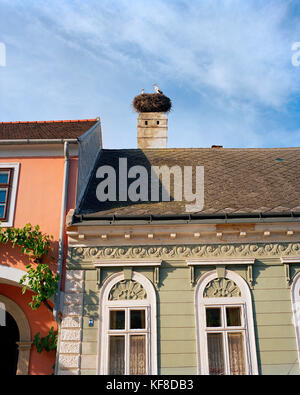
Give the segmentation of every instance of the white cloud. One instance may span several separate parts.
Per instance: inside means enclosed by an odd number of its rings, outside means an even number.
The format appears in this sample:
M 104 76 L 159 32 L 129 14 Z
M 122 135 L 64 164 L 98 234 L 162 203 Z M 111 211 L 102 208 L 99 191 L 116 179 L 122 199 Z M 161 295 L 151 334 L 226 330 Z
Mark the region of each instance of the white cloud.
M 291 38 L 294 33 L 295 26 L 284 26 L 288 2 L 281 1 L 269 2 L 233 0 L 220 2 L 210 1 L 177 1 L 154 0 L 150 2 L 144 0 L 134 1 L 127 0 L 113 1 L 65 2 L 60 0 L 49 3 L 40 3 L 36 6 L 45 23 L 57 35 L 63 38 L 68 45 L 79 45 L 81 49 L 102 62 L 128 69 L 130 73 L 157 74 L 170 81 L 180 81 L 196 91 L 211 89 L 213 94 L 219 93 L 236 100 L 245 100 L 268 106 L 277 107 L 285 103 L 291 93 L 300 89 L 294 82 L 295 70 L 291 70 Z
M 293 141 L 283 137 L 289 132 L 283 123 L 289 109 L 290 100 L 300 93 L 300 69 L 291 65 L 291 44 L 300 40 L 300 26 L 290 13 L 291 1 L 277 0 L 145 0 L 97 0 L 81 1 L 53 0 L 46 2 L 0 0 L 1 41 L 7 44 L 8 65 L 0 75 L 0 116 L 3 120 L 12 118 L 41 119 L 76 118 L 100 115 L 103 121 L 105 146 L 136 146 L 136 115 L 131 111 L 130 102 L 142 87 L 149 92 L 154 81 L 171 97 L 175 105 L 170 117 L 169 141 L 171 146 L 200 146 L 214 144 L 237 146 L 264 146 L 275 142 L 268 128 L 275 112 L 282 115 L 281 125 L 274 127 L 280 137 L 277 142 Z

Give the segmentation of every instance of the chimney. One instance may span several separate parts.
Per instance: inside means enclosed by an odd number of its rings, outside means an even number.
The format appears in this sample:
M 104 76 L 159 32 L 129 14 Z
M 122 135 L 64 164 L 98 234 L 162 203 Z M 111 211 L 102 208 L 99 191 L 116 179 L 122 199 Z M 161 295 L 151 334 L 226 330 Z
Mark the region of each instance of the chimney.
M 167 138 L 168 122 L 168 118 L 166 114 L 162 112 L 143 112 L 145 113 L 140 113 L 137 119 L 137 138 L 138 148 L 142 149 L 149 148 L 167 148 Z
M 142 90 L 142 94 L 136 96 L 133 101 L 133 107 L 139 114 L 137 120 L 137 143 L 139 149 L 151 148 L 167 148 L 167 142 L 168 118 L 166 113 L 170 111 L 172 106 L 171 100 L 159 90 L 155 83 L 155 86 L 156 93 L 145 93 Z

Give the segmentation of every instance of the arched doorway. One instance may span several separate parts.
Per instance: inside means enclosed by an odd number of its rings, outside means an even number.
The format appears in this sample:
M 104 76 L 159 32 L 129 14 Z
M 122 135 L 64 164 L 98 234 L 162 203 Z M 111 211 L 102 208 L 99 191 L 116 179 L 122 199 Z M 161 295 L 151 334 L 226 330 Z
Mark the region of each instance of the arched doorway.
M 0 294 L 0 304 L 3 304 L 5 306 L 5 310 L 9 321 L 8 322 L 11 328 L 15 323 L 17 327 L 19 336 L 19 340 L 16 341 L 17 347 L 17 368 L 15 374 L 20 375 L 27 375 L 28 373 L 30 354 L 31 345 L 32 345 L 30 328 L 29 323 L 26 316 L 21 308 L 12 300 L 5 296 Z M 1 364 L 2 362 L 2 350 L 1 348 L 0 356 Z M 5 338 L 1 337 L 1 341 L 5 342 Z M 0 374 L 3 375 L 1 370 Z M 11 316 L 11 318 L 8 317 Z
M 17 341 L 19 343 L 20 337 L 18 326 L 16 322 L 10 313 L 6 311 L 5 316 L 5 326 L 0 326 L 0 347 L 1 351 L 0 356 L 0 371 L 2 376 L 13 376 L 17 374 L 18 354 L 19 354 Z

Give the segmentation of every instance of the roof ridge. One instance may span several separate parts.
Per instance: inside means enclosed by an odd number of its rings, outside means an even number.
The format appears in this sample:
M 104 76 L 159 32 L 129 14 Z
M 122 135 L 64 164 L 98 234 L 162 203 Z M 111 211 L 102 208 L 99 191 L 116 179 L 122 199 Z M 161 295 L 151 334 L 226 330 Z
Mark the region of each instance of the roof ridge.
M 48 123 L 57 123 L 62 122 L 66 123 L 71 122 L 86 122 L 93 121 L 97 121 L 101 118 L 93 118 L 89 119 L 85 119 L 67 120 L 57 120 L 39 121 L 14 121 L 0 122 L 0 124 L 23 124 L 23 123 L 27 124 Z
M 144 149 L 138 148 L 104 148 L 101 150 L 112 151 L 136 151 L 147 152 L 152 151 L 150 152 L 169 151 L 167 152 L 176 151 L 190 151 L 195 150 L 193 151 L 204 150 L 218 152 L 234 150 L 232 151 L 243 151 L 247 150 L 252 151 L 272 151 L 295 150 L 299 150 L 300 146 L 296 146 L 294 147 L 251 147 L 253 148 L 245 147 L 231 147 L 219 149 L 215 149 L 210 147 L 179 147 L 173 148 L 175 147 L 163 148 L 142 148 Z

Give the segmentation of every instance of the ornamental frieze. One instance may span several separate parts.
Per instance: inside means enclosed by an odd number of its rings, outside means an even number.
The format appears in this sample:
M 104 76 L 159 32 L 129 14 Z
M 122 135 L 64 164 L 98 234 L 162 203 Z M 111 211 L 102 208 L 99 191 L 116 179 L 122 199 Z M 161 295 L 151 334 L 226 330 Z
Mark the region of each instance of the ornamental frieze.
M 241 292 L 239 288 L 235 283 L 235 282 L 226 278 L 220 278 L 212 280 L 208 283 L 204 290 L 203 295 L 205 297 L 239 297 L 241 296 Z
M 274 257 L 299 255 L 300 251 L 300 243 L 271 243 L 267 244 L 261 243 L 256 243 L 252 244 L 232 244 L 222 245 L 218 244 L 194 245 L 168 246 L 146 246 L 134 247 L 130 246 L 126 247 L 69 247 L 69 259 L 76 261 L 92 261 L 98 259 L 152 259 L 156 258 L 165 259 L 178 259 L 208 257 L 212 258 L 217 257 Z
M 109 295 L 109 299 L 110 301 L 115 300 L 140 300 L 145 299 L 147 298 L 147 294 L 145 290 L 142 285 L 137 282 L 133 280 L 122 280 L 113 286 L 111 290 Z

